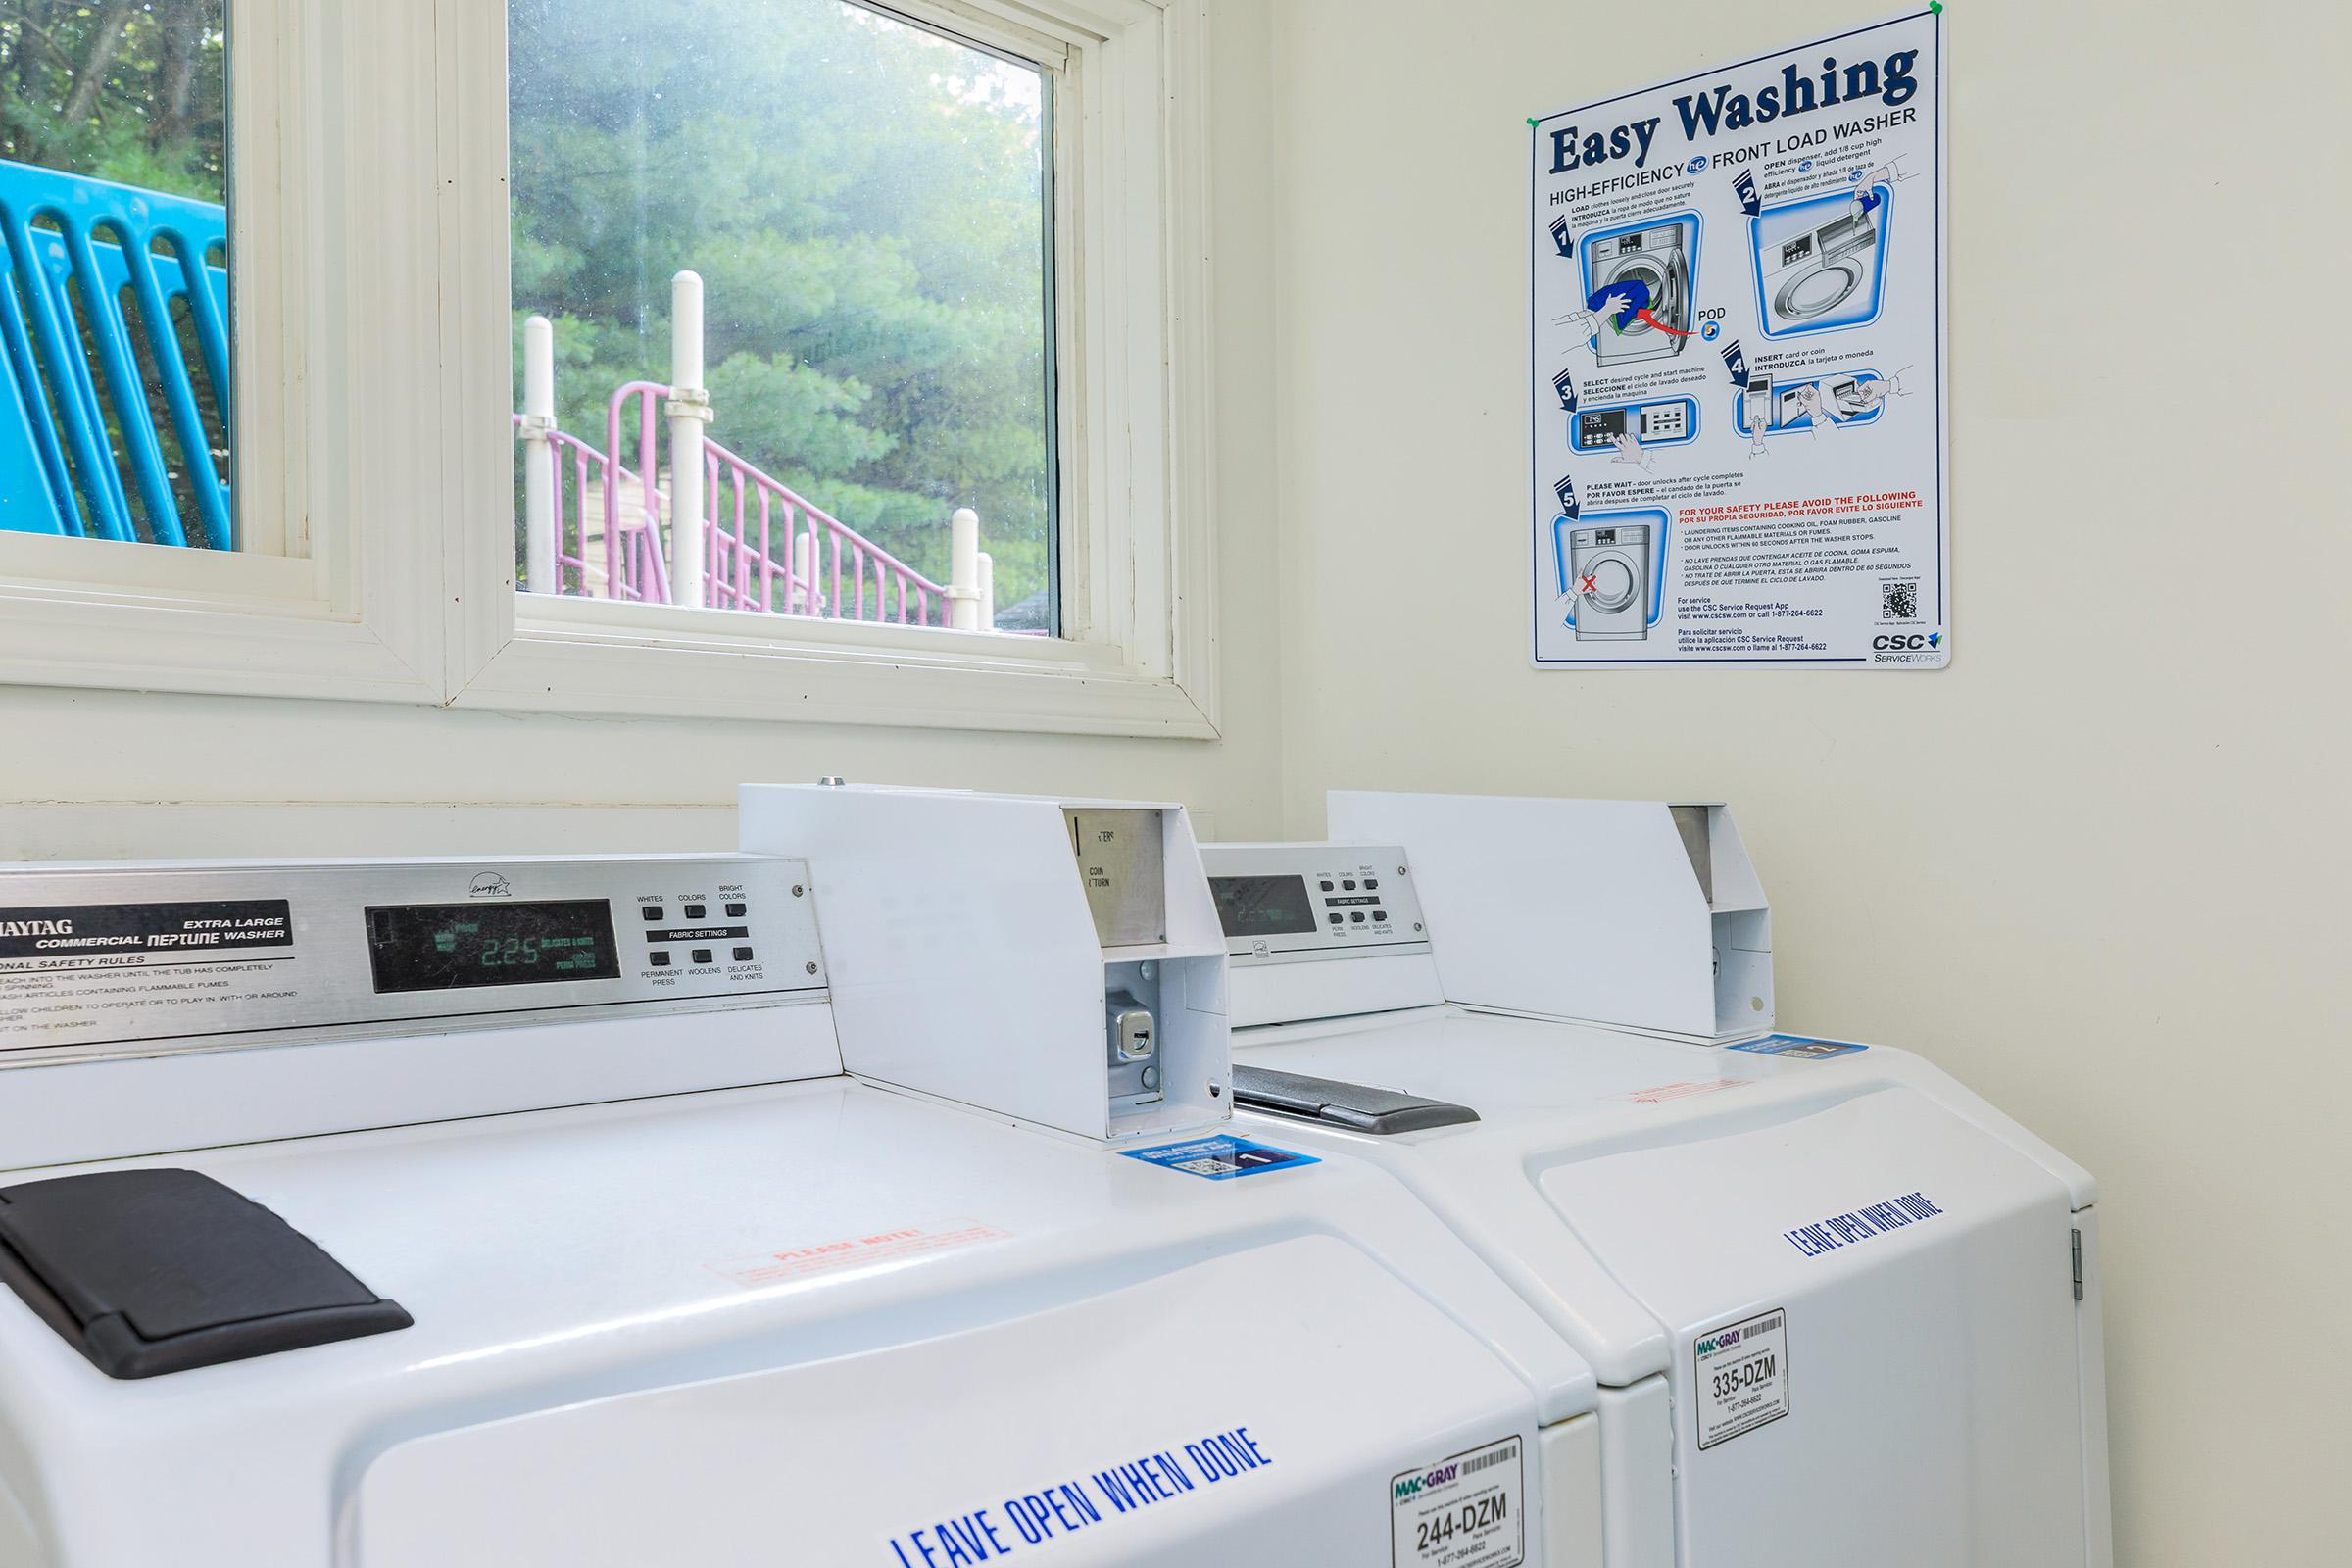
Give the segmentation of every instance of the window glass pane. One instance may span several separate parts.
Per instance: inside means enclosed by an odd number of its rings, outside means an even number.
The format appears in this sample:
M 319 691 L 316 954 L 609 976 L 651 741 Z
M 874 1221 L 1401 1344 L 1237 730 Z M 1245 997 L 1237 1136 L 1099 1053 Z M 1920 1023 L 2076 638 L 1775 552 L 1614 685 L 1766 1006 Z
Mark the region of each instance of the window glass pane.
M 138 4 L 66 0 L 0 0 L 0 530 L 218 549 L 236 547 L 229 493 L 230 386 L 224 0 L 142 0 Z
M 937 626 L 951 624 L 954 514 L 970 508 L 992 565 L 996 628 L 1049 633 L 1054 625 L 1049 245 L 1051 79 L 1041 69 L 841 0 L 512 0 L 510 18 L 518 580 L 530 591 Z M 704 329 L 675 363 L 679 272 L 699 276 Z M 693 495 L 695 441 L 702 440 L 700 563 L 673 518 Z M 698 346 L 710 416 L 704 424 L 670 395 L 691 382 Z

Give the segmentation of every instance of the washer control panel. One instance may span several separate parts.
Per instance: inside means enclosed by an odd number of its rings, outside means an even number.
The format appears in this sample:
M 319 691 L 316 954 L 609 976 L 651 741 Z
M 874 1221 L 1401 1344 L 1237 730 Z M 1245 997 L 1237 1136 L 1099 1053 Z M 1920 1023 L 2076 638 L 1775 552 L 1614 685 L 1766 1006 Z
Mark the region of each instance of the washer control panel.
M 1238 964 L 1375 952 L 1427 951 L 1428 935 L 1406 858 L 1400 849 L 1372 845 L 1294 844 L 1203 844 L 1200 852 L 1227 943 L 1229 959 Z
M 1699 410 L 1695 398 L 1676 397 L 1648 403 L 1582 407 L 1569 422 L 1569 442 L 1576 453 L 1597 455 L 1620 451 L 1620 442 L 1630 437 L 1637 447 L 1685 445 L 1697 437 Z
M 538 858 L 498 860 L 196 863 L 68 867 L 0 865 L 0 1061 L 48 1051 L 222 1043 L 236 1037 L 365 1030 L 415 1020 L 513 1020 L 511 1015 L 632 1004 L 735 1004 L 765 994 L 822 989 L 826 980 L 805 862 L 756 856 Z

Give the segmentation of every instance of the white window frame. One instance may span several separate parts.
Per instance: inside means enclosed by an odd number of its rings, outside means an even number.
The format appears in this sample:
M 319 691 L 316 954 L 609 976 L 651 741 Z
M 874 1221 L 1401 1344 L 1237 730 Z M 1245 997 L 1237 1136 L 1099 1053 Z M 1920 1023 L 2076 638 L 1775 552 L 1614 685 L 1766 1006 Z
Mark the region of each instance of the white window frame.
M 0 682 L 365 699 L 504 709 L 1214 738 L 1218 715 L 1210 386 L 1205 0 L 892 0 L 884 9 L 1047 66 L 1056 74 L 1055 246 L 1063 637 L 1028 638 L 547 597 L 514 593 L 505 7 L 478 0 L 230 0 L 236 503 L 248 549 L 235 555 L 0 533 Z
M 236 554 L 0 533 L 0 679 L 14 683 L 433 702 L 444 698 L 442 544 L 434 529 L 411 527 L 436 463 L 391 464 L 389 440 L 438 442 L 440 411 L 429 391 L 439 368 L 414 352 L 439 314 L 431 172 L 400 150 L 432 132 L 430 21 L 417 7 L 345 8 L 330 0 L 235 0 L 231 117 L 235 503 L 249 549 Z

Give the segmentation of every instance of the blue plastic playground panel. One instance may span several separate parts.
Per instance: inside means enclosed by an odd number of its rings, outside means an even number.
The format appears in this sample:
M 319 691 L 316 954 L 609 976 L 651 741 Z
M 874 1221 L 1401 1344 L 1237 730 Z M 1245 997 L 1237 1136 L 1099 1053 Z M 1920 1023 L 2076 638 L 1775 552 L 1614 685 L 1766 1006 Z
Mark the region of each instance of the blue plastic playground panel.
M 235 548 L 228 483 L 214 462 L 189 365 L 172 321 L 172 301 L 185 301 L 198 353 L 224 420 L 229 417 L 228 279 L 208 256 L 228 242 L 224 207 L 0 160 L 0 233 L 11 277 L 0 293 L 0 350 L 6 357 L 8 397 L 0 400 L 0 529 L 178 545 L 197 543 Z M 169 425 L 199 515 L 183 518 L 140 365 L 140 349 L 156 368 Z M 135 304 L 135 322 L 121 303 L 126 289 Z

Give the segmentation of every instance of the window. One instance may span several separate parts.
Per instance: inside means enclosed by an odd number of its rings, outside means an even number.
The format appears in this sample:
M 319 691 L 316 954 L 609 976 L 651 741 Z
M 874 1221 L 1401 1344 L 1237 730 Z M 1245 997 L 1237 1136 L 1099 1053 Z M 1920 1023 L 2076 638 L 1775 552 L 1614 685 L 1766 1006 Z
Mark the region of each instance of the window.
M 182 302 L 144 313 L 174 332 L 123 350 L 136 372 L 92 379 L 128 395 L 88 416 L 111 444 L 47 463 L 37 531 L 0 526 L 0 680 L 105 687 L 332 697 L 514 710 L 1194 736 L 1216 733 L 1209 428 L 1203 0 L 426 0 L 380 6 L 334 0 L 5 0 L 0 52 L 0 135 L 30 136 L 39 103 L 95 162 L 35 175 L 135 182 L 157 202 L 203 178 L 220 219 Z M 61 484 L 122 493 L 129 546 L 61 533 Z M 119 23 L 91 120 L 71 114 L 94 35 Z M 122 418 L 144 401 L 157 451 L 144 467 Z M 189 372 L 186 398 L 172 393 L 171 347 Z M 149 545 L 175 516 L 186 548 Z M 225 288 L 234 316 L 205 336 Z
M 520 486 L 516 567 L 526 591 L 920 626 L 1050 630 L 1055 620 L 1049 216 L 1051 73 L 1042 65 L 844 0 L 513 0 L 509 64 Z M 954 514 L 968 510 L 964 560 L 956 560 Z
M 0 78 L 9 83 L 0 132 L 0 531 L 218 551 L 239 547 L 228 464 L 230 392 L 225 0 L 159 0 L 143 6 L 15 0 L 0 10 Z

